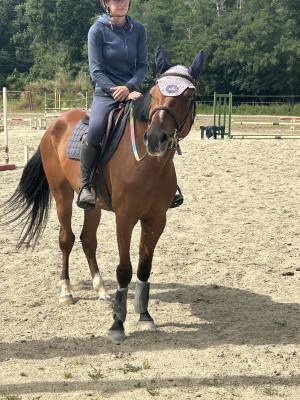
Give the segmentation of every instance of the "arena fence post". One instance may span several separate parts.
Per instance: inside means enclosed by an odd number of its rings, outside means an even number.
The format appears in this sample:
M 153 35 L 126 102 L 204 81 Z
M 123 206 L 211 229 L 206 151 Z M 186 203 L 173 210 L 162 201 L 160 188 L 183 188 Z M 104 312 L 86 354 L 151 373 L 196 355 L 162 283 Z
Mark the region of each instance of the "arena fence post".
M 5 164 L 0 164 L 0 171 L 12 170 L 16 168 L 15 164 L 9 164 L 9 148 L 8 127 L 8 111 L 7 92 L 7 88 L 3 87 L 2 91 L 3 101 L 3 122 L 4 142 L 4 146 L 0 146 L 0 150 L 4 150 L 5 154 Z

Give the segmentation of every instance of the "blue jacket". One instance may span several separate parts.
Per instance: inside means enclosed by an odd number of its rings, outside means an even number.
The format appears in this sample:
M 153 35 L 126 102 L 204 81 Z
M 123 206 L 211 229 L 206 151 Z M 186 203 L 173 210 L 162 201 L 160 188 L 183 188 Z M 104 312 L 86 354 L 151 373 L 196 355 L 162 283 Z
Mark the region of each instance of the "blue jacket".
M 136 21 L 127 16 L 125 26 L 111 25 L 108 16 L 105 14 L 97 18 L 96 22 L 91 27 L 88 34 L 88 48 L 89 66 L 90 74 L 96 89 L 101 88 L 104 92 L 109 93 L 112 87 L 120 85 L 127 85 L 130 91 L 136 90 L 144 79 L 148 69 L 148 56 L 146 35 L 144 26 Z

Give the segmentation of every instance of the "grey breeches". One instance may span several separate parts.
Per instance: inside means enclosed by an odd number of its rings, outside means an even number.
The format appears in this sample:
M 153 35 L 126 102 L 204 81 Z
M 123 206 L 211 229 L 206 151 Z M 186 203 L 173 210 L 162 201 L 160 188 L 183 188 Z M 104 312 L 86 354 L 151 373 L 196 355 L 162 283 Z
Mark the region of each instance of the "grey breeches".
M 104 96 L 94 95 L 92 104 L 91 109 L 89 126 L 87 138 L 88 139 L 88 143 L 98 147 L 101 143 L 106 131 L 109 112 L 118 106 L 118 102 L 112 98 L 108 96 Z

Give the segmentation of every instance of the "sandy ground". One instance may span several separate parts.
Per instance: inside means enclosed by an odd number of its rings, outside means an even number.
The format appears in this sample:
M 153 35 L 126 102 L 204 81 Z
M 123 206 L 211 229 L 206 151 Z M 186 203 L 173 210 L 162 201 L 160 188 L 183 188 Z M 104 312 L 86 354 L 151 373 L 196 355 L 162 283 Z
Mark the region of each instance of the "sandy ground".
M 182 144 L 183 156 L 176 158 L 178 178 L 185 196 L 184 206 L 168 212 L 168 224 L 156 250 L 151 281 L 150 310 L 158 326 L 157 333 L 140 332 L 136 325 L 137 318 L 133 310 L 133 282 L 130 288 L 126 326 L 127 340 L 119 347 L 106 341 L 106 332 L 112 321 L 112 306 L 99 301 L 91 286 L 89 272 L 79 241 L 82 218 L 82 211 L 74 207 L 74 228 L 76 240 L 71 259 L 71 276 L 76 304 L 70 307 L 58 306 L 60 265 L 61 259 L 58 244 L 58 224 L 53 206 L 46 230 L 36 250 L 14 250 L 19 230 L 4 226 L 0 231 L 0 399 L 151 399 L 184 399 L 225 400 L 300 399 L 300 295 L 299 291 L 300 265 L 300 140 L 201 141 L 199 131 L 193 131 Z M 104 212 L 98 235 L 101 270 L 110 294 L 114 295 L 116 287 L 115 268 L 118 262 L 114 217 L 112 213 Z M 12 161 L 22 164 L 24 143 L 39 143 L 39 133 L 15 131 L 10 136 Z M 6 199 L 14 190 L 22 172 L 21 168 L 14 171 L 0 173 L 1 200 Z M 132 240 L 132 258 L 135 272 L 137 264 L 139 230 L 137 226 Z M 287 272 L 293 272 L 293 276 L 283 276 Z

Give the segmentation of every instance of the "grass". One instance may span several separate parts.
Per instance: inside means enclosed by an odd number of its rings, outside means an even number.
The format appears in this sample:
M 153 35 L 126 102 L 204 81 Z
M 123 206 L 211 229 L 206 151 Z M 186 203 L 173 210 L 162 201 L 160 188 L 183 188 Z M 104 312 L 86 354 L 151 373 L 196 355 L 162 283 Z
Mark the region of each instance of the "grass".
M 146 391 L 153 397 L 157 396 L 159 395 L 159 391 L 157 387 L 158 386 L 152 385 L 147 387 L 146 386 Z
M 142 366 L 144 370 L 147 370 L 151 368 L 151 367 L 150 363 L 147 359 L 143 361 Z
M 13 95 L 8 92 L 8 113 L 25 112 L 45 112 L 45 96 L 37 93 L 32 93 L 33 108 L 34 109 L 30 110 L 27 97 L 22 97 L 18 94 L 13 94 Z M 85 94 L 80 95 L 76 94 L 69 93 L 67 94 L 62 94 L 61 99 L 60 106 L 63 108 L 85 108 Z M 53 108 L 55 107 L 54 97 L 53 93 L 47 93 L 47 108 Z M 89 103 L 91 100 L 92 93 L 89 93 L 88 95 Z M 2 101 L 0 101 L 0 106 L 2 109 Z M 58 102 L 57 100 L 56 107 L 58 107 Z
M 242 104 L 234 106 L 233 107 L 232 113 L 236 115 L 275 115 L 300 116 L 300 103 L 292 105 L 290 104 L 278 104 L 274 103 L 269 105 L 253 104 Z M 213 109 L 212 105 L 197 104 L 197 113 L 204 114 L 213 114 Z
M 104 377 L 104 376 L 101 370 L 96 368 L 91 365 L 92 370 L 88 371 L 88 375 L 91 379 L 95 381 L 100 379 Z
M 271 387 L 266 387 L 263 389 L 263 393 L 266 395 L 271 396 L 278 395 L 277 391 Z
M 64 374 L 64 378 L 67 379 L 72 379 L 73 377 L 72 373 L 68 371 L 65 371 Z
M 122 369 L 124 374 L 131 373 L 135 373 L 140 371 L 144 368 L 141 366 L 135 366 L 131 364 L 125 364 L 125 365 Z
M 122 369 L 124 374 L 133 373 L 139 372 L 139 371 L 143 370 L 147 370 L 151 368 L 151 366 L 148 360 L 144 360 L 141 366 L 136 366 L 132 364 L 126 363 Z
M 0 397 L 0 400 L 21 400 L 21 397 L 14 395 L 2 395 L 2 397 Z

